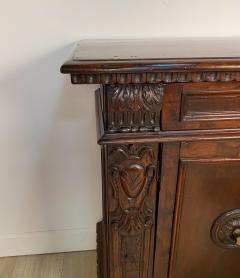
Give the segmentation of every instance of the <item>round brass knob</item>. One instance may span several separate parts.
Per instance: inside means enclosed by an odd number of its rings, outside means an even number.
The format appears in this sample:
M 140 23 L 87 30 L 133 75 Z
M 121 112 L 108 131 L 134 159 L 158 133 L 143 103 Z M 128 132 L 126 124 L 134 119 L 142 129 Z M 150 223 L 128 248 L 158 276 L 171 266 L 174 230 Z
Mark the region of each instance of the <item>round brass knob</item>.
M 217 217 L 212 226 L 211 231 L 211 237 L 214 243 L 218 246 L 222 248 L 240 248 L 240 209 L 233 209 L 235 210 L 228 211 Z
M 237 245 L 240 246 L 240 227 L 235 229 L 234 229 L 232 233 L 234 239 Z

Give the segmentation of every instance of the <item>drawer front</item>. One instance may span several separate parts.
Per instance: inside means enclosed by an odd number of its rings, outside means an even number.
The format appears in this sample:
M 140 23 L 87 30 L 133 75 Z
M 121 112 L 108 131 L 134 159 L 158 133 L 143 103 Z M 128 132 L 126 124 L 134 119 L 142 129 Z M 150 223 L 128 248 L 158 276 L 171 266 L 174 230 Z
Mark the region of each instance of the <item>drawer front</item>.
M 240 128 L 240 83 L 238 82 L 225 83 L 219 82 L 220 83 L 175 84 L 167 85 L 165 91 L 162 118 L 162 126 L 163 130 L 174 130 L 197 129 Z
M 183 143 L 180 150 L 180 162 L 174 223 L 173 241 L 172 246 L 170 270 L 169 278 L 232 278 L 240 276 L 239 257 L 240 259 L 240 250 L 235 232 L 239 232 L 240 224 L 240 151 L 240 141 L 223 141 L 219 142 L 203 142 Z

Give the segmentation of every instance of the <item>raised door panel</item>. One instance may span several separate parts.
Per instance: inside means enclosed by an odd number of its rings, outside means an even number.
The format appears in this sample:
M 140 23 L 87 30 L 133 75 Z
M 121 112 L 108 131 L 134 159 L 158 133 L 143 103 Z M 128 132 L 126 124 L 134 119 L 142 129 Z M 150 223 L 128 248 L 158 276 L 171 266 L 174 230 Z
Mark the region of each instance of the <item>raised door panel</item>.
M 183 143 L 181 147 L 175 214 L 170 267 L 169 278 L 231 278 L 240 276 L 239 260 L 240 258 L 240 252 L 234 232 L 240 227 L 240 214 L 238 208 L 240 208 L 240 141 L 211 142 Z
M 162 130 L 176 130 L 199 129 L 238 128 L 240 127 L 240 82 L 231 82 L 227 83 L 221 82 L 216 83 L 204 83 L 182 84 L 171 84 L 166 86 L 164 97 L 162 119 Z

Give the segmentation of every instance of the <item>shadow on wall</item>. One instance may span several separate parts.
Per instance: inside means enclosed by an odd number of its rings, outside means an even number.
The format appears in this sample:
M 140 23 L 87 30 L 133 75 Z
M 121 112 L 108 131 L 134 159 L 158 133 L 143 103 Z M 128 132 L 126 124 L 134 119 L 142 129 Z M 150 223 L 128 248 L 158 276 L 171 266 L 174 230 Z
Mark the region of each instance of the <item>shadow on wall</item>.
M 60 72 L 60 64 L 67 58 L 72 46 L 68 46 L 51 53 L 17 69 L 13 72 L 5 74 L 0 80 L 1 99 L 0 104 L 1 117 L 0 128 L 1 132 L 0 149 L 2 156 L 0 160 L 0 211 L 4 212 L 4 218 L 7 222 L 0 226 L 0 234 L 17 233 L 28 233 L 40 231 L 74 229 L 95 229 L 95 223 L 101 218 L 101 200 L 100 149 L 96 143 L 96 133 L 94 95 L 95 86 L 71 86 L 69 76 L 63 76 Z M 10 209 L 8 207 L 9 201 L 12 205 Z

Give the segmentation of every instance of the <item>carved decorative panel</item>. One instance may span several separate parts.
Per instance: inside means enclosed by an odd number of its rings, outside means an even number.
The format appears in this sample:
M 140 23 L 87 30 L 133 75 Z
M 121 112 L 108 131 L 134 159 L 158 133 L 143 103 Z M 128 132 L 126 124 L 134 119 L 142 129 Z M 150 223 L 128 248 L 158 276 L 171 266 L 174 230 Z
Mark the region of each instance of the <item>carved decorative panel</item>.
M 160 116 L 162 107 L 163 89 L 163 85 L 159 84 L 131 84 L 129 85 L 115 85 L 107 86 L 107 128 L 109 132 L 127 132 L 150 131 L 160 131 Z
M 220 247 L 225 248 L 240 248 L 239 242 L 240 234 L 240 209 L 234 209 L 236 210 L 229 211 L 223 214 L 219 217 L 218 217 L 213 225 L 211 232 L 212 239 L 214 243 Z
M 152 276 L 150 274 L 152 270 L 151 261 L 154 250 L 153 246 L 155 219 L 155 215 L 157 176 L 157 170 L 158 144 L 152 144 L 150 145 L 116 145 L 109 147 L 108 152 L 109 160 L 108 173 L 109 177 L 108 194 L 109 203 L 108 220 L 109 229 L 111 262 L 110 263 L 110 278 L 147 278 Z
M 211 86 L 207 83 L 201 82 L 203 83 L 185 84 L 176 84 L 169 86 L 168 84 L 165 88 L 164 104 L 162 112 L 162 130 L 181 130 L 212 129 L 235 128 L 240 128 L 240 82 L 226 83 L 212 83 Z
M 224 90 L 224 89 L 212 91 L 203 90 L 199 90 L 196 88 L 194 92 L 188 91 L 182 93 L 181 108 L 181 121 L 198 121 L 217 120 L 221 120 L 240 119 L 240 92 L 239 88 Z

